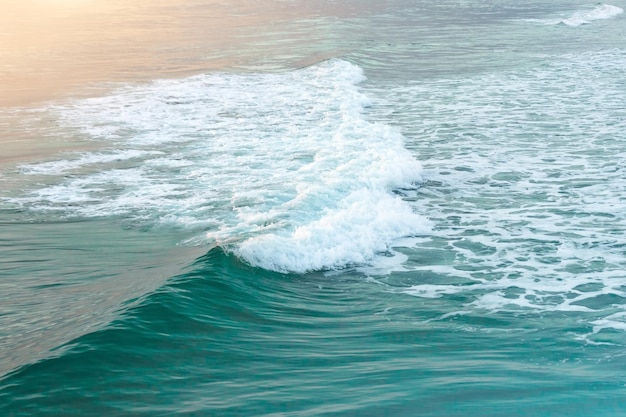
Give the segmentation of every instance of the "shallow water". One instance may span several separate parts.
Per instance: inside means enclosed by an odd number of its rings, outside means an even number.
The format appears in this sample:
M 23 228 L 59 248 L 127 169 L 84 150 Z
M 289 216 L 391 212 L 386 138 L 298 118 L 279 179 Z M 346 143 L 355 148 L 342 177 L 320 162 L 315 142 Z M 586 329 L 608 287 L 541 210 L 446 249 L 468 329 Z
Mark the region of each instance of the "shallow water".
M 332 58 L 301 69 L 290 56 L 260 54 L 253 67 L 122 86 L 100 96 L 59 101 L 9 114 L 53 138 L 68 138 L 87 146 L 7 164 L 2 177 L 2 316 L 0 410 L 9 415 L 233 415 L 616 416 L 624 414 L 626 319 L 624 176 L 626 52 L 623 48 L 625 4 L 529 3 L 450 1 L 433 4 L 394 1 L 381 8 L 312 9 L 305 23 L 294 20 L 283 33 L 258 37 L 259 46 L 283 45 L 302 24 L 319 32 L 305 50 L 343 51 Z

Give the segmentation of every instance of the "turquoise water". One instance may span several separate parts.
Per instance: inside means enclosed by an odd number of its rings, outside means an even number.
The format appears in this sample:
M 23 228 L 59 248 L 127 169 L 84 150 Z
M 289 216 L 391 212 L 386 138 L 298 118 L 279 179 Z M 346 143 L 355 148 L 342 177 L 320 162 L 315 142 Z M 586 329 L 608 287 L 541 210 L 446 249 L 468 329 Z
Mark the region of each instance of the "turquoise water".
M 88 149 L 60 153 L 6 168 L 1 176 L 0 281 L 0 411 L 2 415 L 449 416 L 620 416 L 626 414 L 626 262 L 624 162 L 626 158 L 625 3 L 530 3 L 451 1 L 434 4 L 393 1 L 385 5 L 293 23 L 319 29 L 311 45 L 343 52 L 306 68 L 281 68 L 281 60 L 264 57 L 243 69 L 120 87 L 101 97 L 61 101 L 11 114 L 51 138 L 64 136 L 90 144 Z

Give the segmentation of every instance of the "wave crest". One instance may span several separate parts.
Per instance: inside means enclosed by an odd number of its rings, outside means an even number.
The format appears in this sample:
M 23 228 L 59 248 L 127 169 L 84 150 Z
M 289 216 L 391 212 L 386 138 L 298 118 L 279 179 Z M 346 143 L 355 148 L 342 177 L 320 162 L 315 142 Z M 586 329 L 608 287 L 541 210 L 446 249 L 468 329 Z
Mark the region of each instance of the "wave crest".
M 69 155 L 65 159 L 22 167 L 24 175 L 46 175 L 48 185 L 33 189 L 29 194 L 12 200 L 25 208 L 59 213 L 65 216 L 105 217 L 120 216 L 132 225 L 176 227 L 185 230 L 192 236 L 185 243 L 223 245 L 251 264 L 283 272 L 335 268 L 372 259 L 377 252 L 386 250 L 394 239 L 424 231 L 428 222 L 410 209 L 408 203 L 394 194 L 394 189 L 414 187 L 420 181 L 421 165 L 404 146 L 404 138 L 397 130 L 382 124 L 369 122 L 363 114 L 371 100 L 358 87 L 366 79 L 360 67 L 337 58 L 300 70 L 277 74 L 206 74 L 178 80 L 163 80 L 141 86 L 129 86 L 104 97 L 88 99 L 49 109 L 64 126 L 103 143 L 105 150 Z

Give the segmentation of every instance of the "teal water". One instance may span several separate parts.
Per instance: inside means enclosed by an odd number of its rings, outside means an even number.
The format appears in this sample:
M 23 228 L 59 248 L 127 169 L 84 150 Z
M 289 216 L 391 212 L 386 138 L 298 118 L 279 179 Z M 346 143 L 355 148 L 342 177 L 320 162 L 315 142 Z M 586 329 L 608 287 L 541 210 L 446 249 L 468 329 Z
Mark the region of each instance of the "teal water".
M 323 13 L 293 25 L 319 31 L 307 47 L 341 51 L 336 57 L 301 69 L 280 66 L 289 59 L 263 57 L 244 69 L 121 87 L 104 96 L 56 103 L 10 115 L 47 129 L 48 134 L 89 142 L 91 149 L 60 153 L 4 169 L 0 211 L 0 415 L 437 416 L 620 416 L 626 414 L 626 262 L 624 165 L 626 144 L 625 3 L 598 4 L 567 1 L 517 4 L 506 1 L 417 3 L 397 0 L 377 7 L 361 5 L 334 17 Z M 278 42 L 289 35 L 269 33 L 259 43 Z

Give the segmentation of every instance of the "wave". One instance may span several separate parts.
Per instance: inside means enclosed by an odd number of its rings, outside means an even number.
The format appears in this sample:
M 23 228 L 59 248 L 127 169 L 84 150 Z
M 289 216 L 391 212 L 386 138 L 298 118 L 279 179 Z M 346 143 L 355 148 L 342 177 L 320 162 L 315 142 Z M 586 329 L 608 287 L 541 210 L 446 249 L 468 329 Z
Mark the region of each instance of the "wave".
M 561 21 L 565 25 L 574 27 L 590 23 L 596 20 L 610 19 L 624 12 L 622 8 L 616 6 L 605 4 L 600 4 L 590 11 L 580 11 L 575 13 L 570 17 Z
M 600 20 L 611 19 L 621 14 L 625 11 L 617 6 L 606 4 L 600 4 L 591 10 L 582 10 L 574 12 L 573 14 L 566 18 L 546 19 L 533 19 L 530 21 L 539 22 L 548 25 L 557 25 L 561 24 L 573 27 L 577 27 L 583 25 L 592 23 L 593 21 Z
M 58 180 L 11 200 L 25 208 L 66 216 L 95 217 L 121 216 L 130 224 L 184 228 L 191 234 L 186 244 L 219 244 L 254 265 L 284 273 L 336 268 L 366 262 L 388 249 L 396 238 L 426 233 L 430 224 L 393 191 L 402 188 L 415 188 L 421 179 L 421 165 L 405 147 L 402 135 L 390 126 L 369 122 L 363 114 L 370 101 L 360 90 L 359 84 L 365 80 L 362 69 L 352 63 L 336 59 L 284 74 L 207 74 L 176 80 L 160 80 L 144 86 L 128 86 L 106 96 L 48 108 L 64 126 L 101 143 L 104 149 L 22 167 L 23 175 L 57 175 Z

